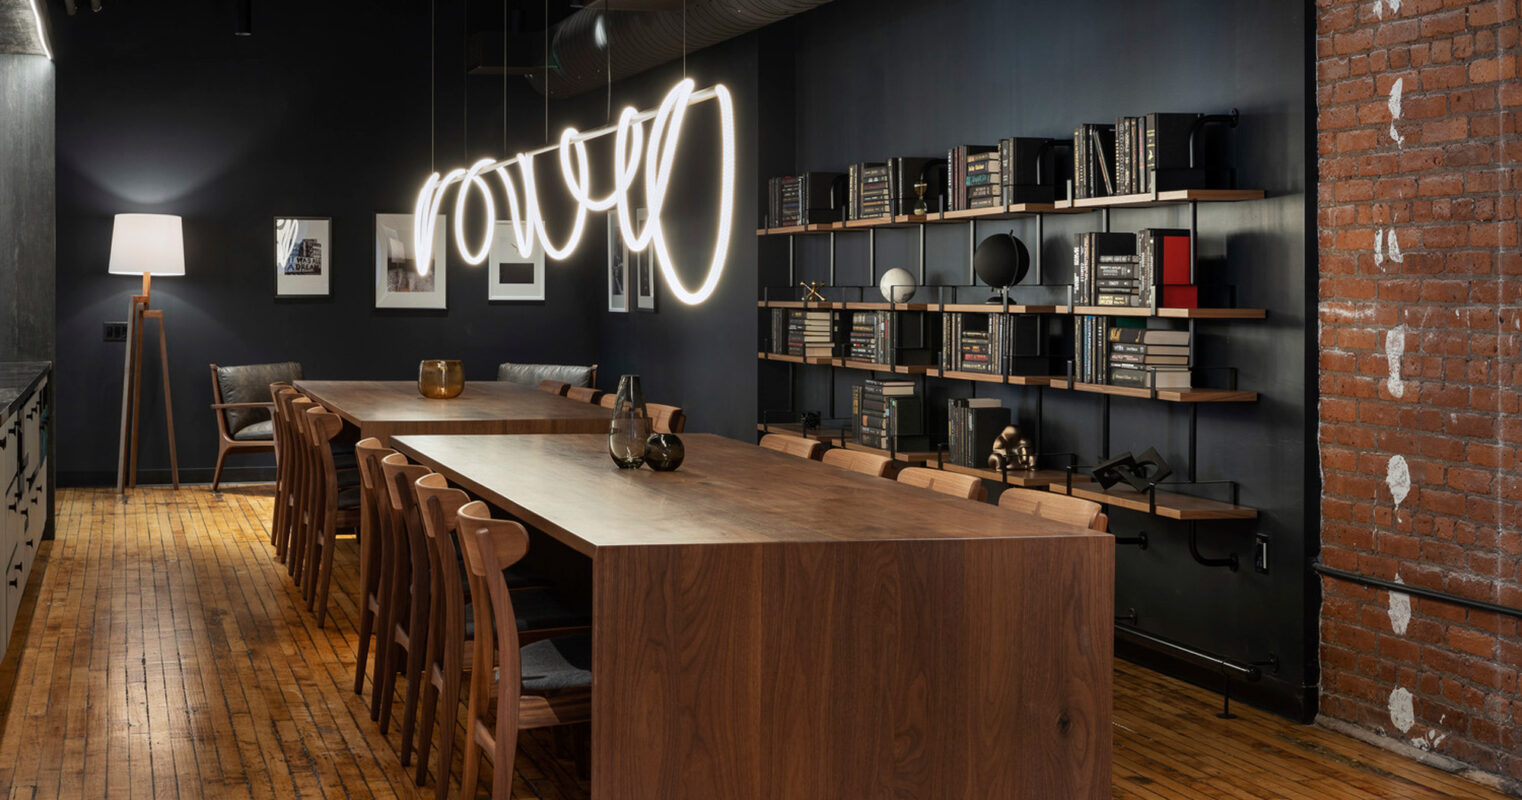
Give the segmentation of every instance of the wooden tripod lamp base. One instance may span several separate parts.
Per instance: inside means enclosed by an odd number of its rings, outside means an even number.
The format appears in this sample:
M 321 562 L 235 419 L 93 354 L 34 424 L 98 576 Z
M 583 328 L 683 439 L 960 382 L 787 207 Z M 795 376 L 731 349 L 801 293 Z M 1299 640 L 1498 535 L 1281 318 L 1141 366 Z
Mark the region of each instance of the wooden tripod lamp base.
M 116 493 L 121 494 L 137 484 L 143 336 L 145 325 L 151 320 L 157 324 L 160 368 L 162 377 L 172 484 L 179 489 L 178 468 L 166 334 L 163 311 L 150 307 L 151 275 L 184 275 L 183 241 L 180 216 L 153 214 L 118 214 L 115 219 L 109 272 L 113 274 L 136 274 L 142 277 L 142 292 L 132 297 L 129 308 L 127 346 L 125 351 Z

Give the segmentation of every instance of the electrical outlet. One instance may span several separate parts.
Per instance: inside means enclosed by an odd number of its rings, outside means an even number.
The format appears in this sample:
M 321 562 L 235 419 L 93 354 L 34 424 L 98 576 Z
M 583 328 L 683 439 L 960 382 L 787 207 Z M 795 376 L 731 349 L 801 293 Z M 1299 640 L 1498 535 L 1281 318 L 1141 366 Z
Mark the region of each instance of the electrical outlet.
M 1253 560 L 1254 571 L 1261 574 L 1269 574 L 1269 536 L 1264 533 L 1256 533 L 1255 538 Z
M 103 333 L 104 341 L 109 342 L 125 342 L 127 338 L 128 323 L 124 321 L 122 322 L 108 322 L 103 323 Z

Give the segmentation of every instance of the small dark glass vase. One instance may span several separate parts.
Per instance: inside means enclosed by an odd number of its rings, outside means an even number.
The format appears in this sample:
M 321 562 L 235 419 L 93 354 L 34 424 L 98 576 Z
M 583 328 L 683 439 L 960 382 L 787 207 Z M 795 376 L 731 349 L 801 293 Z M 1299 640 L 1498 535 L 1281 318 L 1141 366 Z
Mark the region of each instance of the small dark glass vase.
M 620 380 L 610 425 L 609 442 L 610 457 L 622 469 L 638 469 L 645 459 L 646 443 L 650 435 L 652 423 L 647 412 L 638 375 L 622 375 Z
M 685 449 L 681 440 L 677 435 L 669 433 L 656 433 L 649 437 L 646 444 L 645 463 L 654 471 L 672 471 L 678 468 L 683 461 L 685 454 Z

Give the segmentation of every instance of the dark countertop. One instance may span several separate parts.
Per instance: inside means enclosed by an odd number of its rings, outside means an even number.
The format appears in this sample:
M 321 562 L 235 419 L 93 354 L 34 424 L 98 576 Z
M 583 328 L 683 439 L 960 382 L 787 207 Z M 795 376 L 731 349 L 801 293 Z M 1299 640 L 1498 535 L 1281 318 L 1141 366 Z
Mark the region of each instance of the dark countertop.
M 29 394 L 51 367 L 51 362 L 39 361 L 37 362 L 0 362 L 0 422 L 7 420 L 16 410 L 20 400 Z

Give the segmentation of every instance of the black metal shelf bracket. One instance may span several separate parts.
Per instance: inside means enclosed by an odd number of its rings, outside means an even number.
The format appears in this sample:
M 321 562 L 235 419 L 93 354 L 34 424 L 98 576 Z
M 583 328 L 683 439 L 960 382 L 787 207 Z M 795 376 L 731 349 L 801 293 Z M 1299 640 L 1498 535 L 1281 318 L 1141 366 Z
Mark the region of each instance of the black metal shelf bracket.
M 1149 534 L 1145 531 L 1140 531 L 1135 537 L 1128 537 L 1114 536 L 1116 545 L 1134 545 L 1145 551 L 1149 548 Z
M 1198 547 L 1197 528 L 1196 522 L 1188 521 L 1188 540 L 1190 556 L 1200 565 L 1210 567 L 1225 567 L 1234 572 L 1239 571 L 1239 557 L 1233 552 L 1222 558 L 1213 558 L 1202 555 Z

